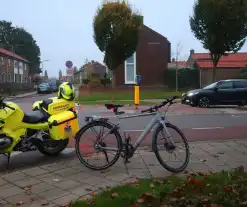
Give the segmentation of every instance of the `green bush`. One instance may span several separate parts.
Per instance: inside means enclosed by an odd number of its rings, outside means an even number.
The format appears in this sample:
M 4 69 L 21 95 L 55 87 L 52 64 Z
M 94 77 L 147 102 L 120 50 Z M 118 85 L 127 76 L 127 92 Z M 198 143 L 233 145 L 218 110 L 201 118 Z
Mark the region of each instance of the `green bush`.
M 104 85 L 104 87 L 107 85 L 111 84 L 111 80 L 108 78 L 103 78 L 100 80 L 102 85 Z
M 89 79 L 83 79 L 82 83 L 83 81 L 83 84 L 88 85 L 89 81 Z

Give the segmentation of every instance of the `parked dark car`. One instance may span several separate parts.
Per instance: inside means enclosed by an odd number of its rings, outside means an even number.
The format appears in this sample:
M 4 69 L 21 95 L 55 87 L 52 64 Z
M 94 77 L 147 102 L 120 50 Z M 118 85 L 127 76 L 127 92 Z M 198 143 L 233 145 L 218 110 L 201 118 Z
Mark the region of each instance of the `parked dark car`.
M 211 105 L 235 105 L 242 106 L 247 104 L 247 80 L 237 79 L 235 80 L 222 80 L 211 84 L 201 89 L 192 90 L 187 92 L 182 95 L 182 103 L 192 105 L 190 106 L 208 107 Z
M 47 83 L 41 83 L 38 87 L 37 91 L 38 90 L 37 92 L 40 93 L 52 93 L 52 89 L 50 85 Z

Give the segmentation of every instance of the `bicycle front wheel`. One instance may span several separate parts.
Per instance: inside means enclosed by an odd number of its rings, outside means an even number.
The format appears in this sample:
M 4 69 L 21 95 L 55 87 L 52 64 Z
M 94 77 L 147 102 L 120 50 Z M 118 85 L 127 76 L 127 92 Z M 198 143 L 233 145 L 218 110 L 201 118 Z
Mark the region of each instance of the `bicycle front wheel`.
M 122 140 L 120 135 L 117 130 L 112 130 L 114 126 L 104 121 L 93 121 L 84 126 L 78 133 L 76 136 L 76 142 L 75 147 L 77 156 L 81 162 L 83 164 L 87 167 L 93 170 L 104 170 L 112 166 L 119 158 L 121 153 L 122 145 Z
M 174 173 L 178 173 L 184 171 L 188 164 L 190 155 L 189 145 L 185 136 L 181 130 L 177 127 L 169 123 L 166 123 L 166 126 L 169 132 L 172 136 L 171 138 L 173 141 L 175 146 L 171 147 L 169 147 L 164 129 L 163 125 L 159 125 L 156 129 L 154 133 L 154 137 L 152 141 L 153 149 L 156 156 L 159 162 L 163 167 L 169 171 Z M 168 152 L 168 156 L 164 154 Z M 181 153 L 180 155 L 177 153 Z

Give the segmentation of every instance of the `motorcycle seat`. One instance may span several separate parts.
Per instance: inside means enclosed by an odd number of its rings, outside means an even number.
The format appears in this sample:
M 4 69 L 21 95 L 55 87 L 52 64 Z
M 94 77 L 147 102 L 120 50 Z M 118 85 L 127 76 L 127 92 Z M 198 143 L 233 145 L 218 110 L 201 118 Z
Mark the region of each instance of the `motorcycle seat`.
M 38 123 L 42 122 L 46 120 L 46 116 L 45 115 L 42 111 L 37 110 L 35 111 L 29 112 L 24 114 L 23 121 L 25 123 L 35 124 Z

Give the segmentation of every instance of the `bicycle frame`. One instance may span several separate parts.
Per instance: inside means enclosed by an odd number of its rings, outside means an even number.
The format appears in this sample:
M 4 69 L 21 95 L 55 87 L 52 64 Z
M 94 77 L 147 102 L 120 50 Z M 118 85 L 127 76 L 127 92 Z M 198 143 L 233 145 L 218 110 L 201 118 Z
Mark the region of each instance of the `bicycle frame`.
M 116 115 L 117 124 L 113 124 L 114 126 L 118 126 L 120 125 L 119 121 L 123 119 L 128 119 L 132 118 L 150 116 L 154 116 L 149 123 L 145 128 L 141 134 L 133 145 L 133 151 L 135 152 L 137 149 L 145 139 L 149 132 L 154 128 L 156 124 L 162 124 L 165 130 L 166 135 L 165 137 L 169 143 L 174 144 L 173 140 L 170 138 L 172 137 L 167 128 L 165 124 L 169 122 L 166 117 L 166 116 L 157 111 L 158 112 L 150 113 L 146 113 L 130 115 Z M 120 149 L 109 147 L 99 147 L 103 150 L 113 151 L 117 151 Z M 106 134 L 101 137 L 100 137 L 99 141 L 102 141 L 111 131 L 110 129 Z M 124 132 L 121 130 L 121 126 L 119 130 L 122 140 L 124 136 Z M 103 118 L 105 117 L 101 117 L 93 116 L 93 120 Z

